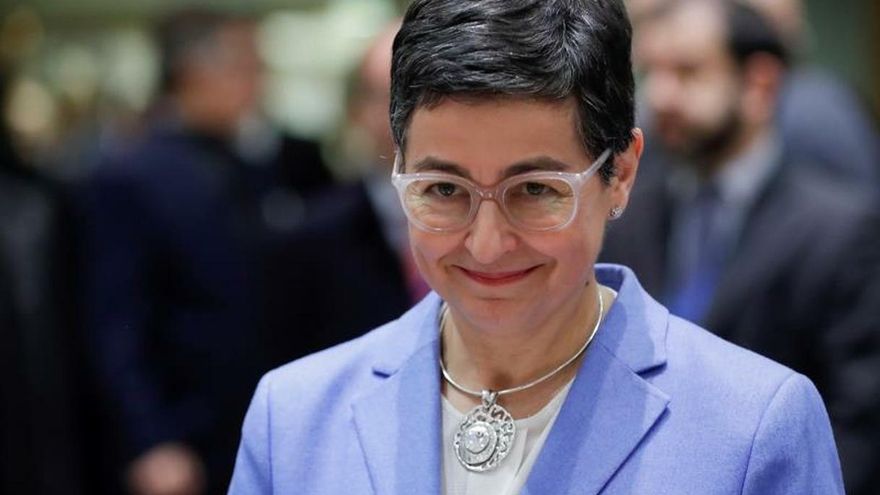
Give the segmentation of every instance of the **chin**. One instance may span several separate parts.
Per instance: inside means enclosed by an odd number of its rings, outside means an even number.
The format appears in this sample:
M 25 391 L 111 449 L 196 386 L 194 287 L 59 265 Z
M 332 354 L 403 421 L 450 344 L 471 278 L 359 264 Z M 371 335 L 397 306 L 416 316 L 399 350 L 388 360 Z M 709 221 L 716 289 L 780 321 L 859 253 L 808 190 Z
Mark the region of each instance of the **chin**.
M 462 317 L 466 319 L 474 326 L 489 330 L 497 329 L 502 331 L 534 319 L 537 314 L 541 312 L 547 301 L 537 294 L 530 291 L 529 294 L 511 294 L 484 292 L 456 291 L 455 295 L 447 299 L 448 303 Z
M 487 324 L 507 324 L 516 320 L 524 309 L 528 306 L 530 298 L 526 298 L 509 295 L 467 293 L 459 293 L 448 300 L 450 305 L 474 323 Z
M 521 301 L 505 299 L 464 298 L 456 307 L 458 312 L 473 325 L 485 329 L 497 329 L 502 330 L 509 327 L 520 319 L 520 313 L 524 309 Z

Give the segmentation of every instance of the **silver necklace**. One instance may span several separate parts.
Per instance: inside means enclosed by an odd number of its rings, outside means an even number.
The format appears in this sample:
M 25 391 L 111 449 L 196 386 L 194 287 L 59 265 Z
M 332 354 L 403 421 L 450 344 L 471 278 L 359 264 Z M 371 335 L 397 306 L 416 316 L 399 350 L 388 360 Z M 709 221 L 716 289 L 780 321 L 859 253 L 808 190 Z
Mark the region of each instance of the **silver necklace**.
M 586 351 L 596 333 L 603 319 L 604 303 L 600 288 L 597 292 L 599 312 L 592 330 L 584 343 L 575 354 L 550 372 L 534 380 L 520 386 L 494 391 L 487 389 L 478 391 L 467 388 L 456 382 L 448 372 L 441 356 L 439 362 L 443 378 L 456 389 L 466 394 L 481 398 L 481 403 L 466 414 L 457 429 L 453 441 L 453 450 L 462 466 L 472 472 L 483 472 L 493 470 L 509 453 L 515 437 L 516 427 L 511 414 L 502 406 L 496 403 L 499 397 L 528 389 L 549 379 L 570 365 Z M 441 312 L 440 327 L 441 335 L 445 325 L 449 308 L 444 304 Z

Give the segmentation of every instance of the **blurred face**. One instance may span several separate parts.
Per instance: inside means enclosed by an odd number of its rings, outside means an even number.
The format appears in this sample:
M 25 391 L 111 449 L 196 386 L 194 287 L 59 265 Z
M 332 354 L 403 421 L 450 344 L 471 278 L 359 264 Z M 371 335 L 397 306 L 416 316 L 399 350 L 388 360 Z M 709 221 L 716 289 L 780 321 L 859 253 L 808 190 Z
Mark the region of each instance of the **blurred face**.
M 194 60 L 184 75 L 185 94 L 192 110 L 199 114 L 195 117 L 202 122 L 211 122 L 217 127 L 223 129 L 233 129 L 241 118 L 255 109 L 261 89 L 263 70 L 256 46 L 254 27 L 251 23 L 243 21 L 230 24 L 219 29 L 215 35 L 214 43 L 206 50 L 200 59 Z
M 738 132 L 741 125 L 740 107 L 742 84 L 735 62 L 726 49 L 724 41 L 724 28 L 720 13 L 709 6 L 691 2 L 673 12 L 645 24 L 639 43 L 642 68 L 644 73 L 644 87 L 653 116 L 657 136 L 668 150 L 698 161 L 722 153 L 724 148 Z
M 393 156 L 393 144 L 388 116 L 388 110 L 390 102 L 390 64 L 387 71 L 380 72 L 365 70 L 362 88 L 354 113 L 353 120 L 367 135 L 370 139 L 372 159 L 380 156 L 388 158 Z
M 384 163 L 376 158 L 386 158 L 385 163 L 389 163 L 394 151 L 388 115 L 390 100 L 392 43 L 399 26 L 395 24 L 382 33 L 374 42 L 365 55 L 358 73 L 360 92 L 354 96 L 349 119 L 369 138 L 368 149 L 363 151 L 372 162 Z
M 494 201 L 483 201 L 470 227 L 451 233 L 430 233 L 411 227 L 410 232 L 413 254 L 425 279 L 459 315 L 477 327 L 502 328 L 506 325 L 539 325 L 561 310 L 575 307 L 583 301 L 586 286 L 593 278 L 593 265 L 599 251 L 608 212 L 615 205 L 625 205 L 629 185 L 622 187 L 615 178 L 609 187 L 596 174 L 582 186 L 579 206 L 574 220 L 565 229 L 549 232 L 524 232 L 512 226 Z M 412 116 L 405 153 L 405 172 L 441 172 L 463 176 L 482 186 L 492 186 L 512 175 L 539 170 L 584 171 L 595 158 L 586 154 L 576 132 L 574 102 L 551 103 L 517 99 L 472 102 L 446 101 L 433 108 L 419 108 Z

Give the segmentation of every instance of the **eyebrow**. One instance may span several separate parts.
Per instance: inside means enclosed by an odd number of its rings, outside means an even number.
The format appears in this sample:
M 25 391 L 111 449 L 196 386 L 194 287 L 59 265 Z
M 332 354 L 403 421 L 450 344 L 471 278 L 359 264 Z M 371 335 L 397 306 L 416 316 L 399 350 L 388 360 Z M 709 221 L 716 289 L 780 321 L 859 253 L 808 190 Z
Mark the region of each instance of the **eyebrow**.
M 530 172 L 541 171 L 570 171 L 573 167 L 566 163 L 547 156 L 539 156 L 521 161 L 511 165 L 504 169 L 501 175 L 500 180 Z M 415 163 L 412 170 L 413 173 L 428 172 L 438 172 L 447 173 L 468 179 L 472 179 L 470 172 L 465 168 L 455 163 L 439 159 L 435 157 L 429 156 Z
M 445 161 L 431 156 L 429 156 L 413 164 L 412 173 L 435 172 L 442 172 L 470 179 L 472 178 L 468 170 L 452 162 Z
M 539 156 L 519 162 L 508 167 L 503 174 L 502 179 L 530 172 L 539 171 L 554 171 L 558 172 L 565 171 L 570 171 L 573 167 L 566 163 L 547 156 Z

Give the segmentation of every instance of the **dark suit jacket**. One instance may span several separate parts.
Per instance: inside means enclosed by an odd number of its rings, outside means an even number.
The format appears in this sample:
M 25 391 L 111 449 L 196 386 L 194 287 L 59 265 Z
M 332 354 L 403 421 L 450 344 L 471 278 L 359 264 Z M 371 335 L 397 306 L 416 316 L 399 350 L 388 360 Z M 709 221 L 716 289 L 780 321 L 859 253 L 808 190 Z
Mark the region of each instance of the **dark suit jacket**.
M 67 230 L 68 225 L 58 188 L 38 176 L 3 159 L 9 157 L 0 151 L 0 460 L 0 493 L 31 493 L 41 495 L 85 493 L 82 457 L 85 440 L 79 407 L 84 403 L 79 358 L 80 343 L 74 333 L 70 269 L 66 254 L 71 245 Z
M 222 141 L 175 126 L 158 125 L 139 142 L 99 166 L 88 194 L 86 299 L 88 311 L 88 327 L 93 338 L 96 369 L 119 423 L 123 456 L 135 456 L 163 441 L 183 441 L 195 447 L 206 461 L 212 492 L 221 492 L 228 480 L 240 422 L 258 373 L 267 369 L 258 333 L 259 267 L 263 239 L 267 234 L 264 219 L 266 198 L 281 185 L 281 162 L 258 165 L 246 164 Z M 324 165 L 289 161 L 286 166 L 311 167 Z
M 384 238 L 380 221 L 368 197 L 363 182 L 341 186 L 310 204 L 311 217 L 303 228 L 289 235 L 276 239 L 275 246 L 264 260 L 270 287 L 264 299 L 264 310 L 274 362 L 279 365 L 317 350 L 349 340 L 403 312 L 411 306 L 398 256 Z
M 837 435 L 849 493 L 873 493 L 880 483 L 880 381 L 880 290 L 880 228 L 870 196 L 863 198 L 835 180 L 795 163 L 783 163 L 748 215 L 739 242 L 718 287 L 703 326 L 726 339 L 788 365 L 814 379 L 828 406 Z M 639 276 L 648 292 L 663 300 L 667 277 L 668 246 L 673 204 L 666 187 L 665 174 L 656 169 L 645 174 L 646 181 L 637 185 L 624 218 L 610 225 L 601 259 L 630 266 Z M 645 167 L 663 167 L 658 163 L 646 163 Z
M 789 72 L 783 85 L 777 110 L 777 120 L 782 138 L 795 159 L 818 165 L 877 194 L 880 187 L 880 137 L 876 123 L 868 110 L 868 103 L 859 99 L 857 94 L 840 79 L 831 73 L 815 67 L 798 67 Z

